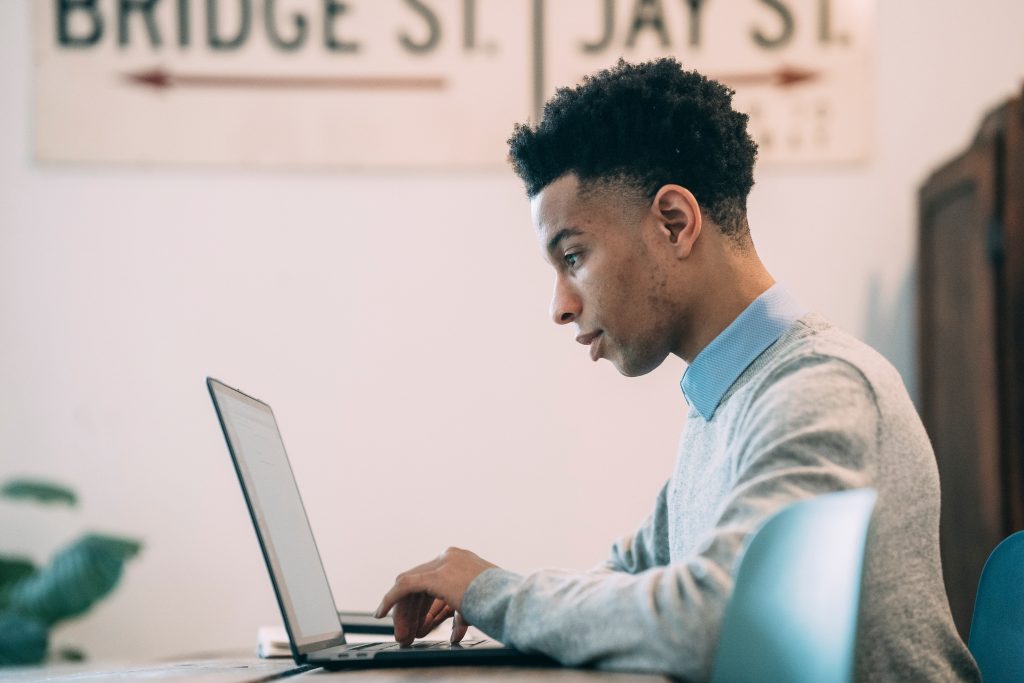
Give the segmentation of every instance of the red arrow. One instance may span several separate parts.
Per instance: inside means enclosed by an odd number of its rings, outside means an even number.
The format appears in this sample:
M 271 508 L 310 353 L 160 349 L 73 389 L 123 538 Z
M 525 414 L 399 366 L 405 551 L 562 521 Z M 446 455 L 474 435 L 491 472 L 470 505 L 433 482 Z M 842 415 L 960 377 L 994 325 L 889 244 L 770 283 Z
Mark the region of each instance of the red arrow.
M 758 72 L 739 73 L 719 75 L 714 78 L 727 84 L 736 86 L 740 85 L 759 86 L 774 86 L 786 88 L 800 84 L 804 84 L 817 80 L 822 77 L 822 72 L 803 69 L 796 67 L 784 66 L 773 72 Z
M 146 85 L 156 89 L 180 87 L 233 88 L 258 89 L 338 89 L 361 90 L 441 90 L 447 85 L 445 79 L 438 77 L 377 77 L 281 76 L 209 74 L 186 74 L 172 73 L 157 67 L 152 69 L 123 74 L 124 78 L 134 84 Z

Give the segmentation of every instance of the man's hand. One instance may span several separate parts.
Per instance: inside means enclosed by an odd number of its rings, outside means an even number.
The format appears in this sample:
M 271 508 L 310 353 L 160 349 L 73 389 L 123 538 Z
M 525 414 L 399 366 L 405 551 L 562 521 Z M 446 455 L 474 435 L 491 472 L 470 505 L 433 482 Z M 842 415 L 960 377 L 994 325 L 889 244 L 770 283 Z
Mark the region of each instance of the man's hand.
M 410 645 L 415 638 L 424 636 L 447 619 L 454 616 L 454 623 L 450 639 L 453 644 L 461 641 L 469 626 L 461 614 L 463 596 L 470 583 L 485 570 L 496 566 L 469 551 L 457 548 L 448 548 L 435 559 L 404 572 L 397 577 L 394 585 L 384 597 L 376 612 L 377 618 L 384 617 L 394 606 L 395 639 L 403 646 Z

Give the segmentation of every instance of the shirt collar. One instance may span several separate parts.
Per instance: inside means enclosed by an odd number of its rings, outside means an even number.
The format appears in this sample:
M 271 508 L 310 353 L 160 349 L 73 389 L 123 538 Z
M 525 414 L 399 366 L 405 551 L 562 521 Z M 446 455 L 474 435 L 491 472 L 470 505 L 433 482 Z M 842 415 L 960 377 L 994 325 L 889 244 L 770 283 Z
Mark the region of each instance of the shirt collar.
M 707 421 L 711 420 L 725 394 L 745 369 L 787 329 L 807 312 L 780 284 L 775 284 L 759 296 L 695 358 L 684 373 L 680 385 L 686 399 Z

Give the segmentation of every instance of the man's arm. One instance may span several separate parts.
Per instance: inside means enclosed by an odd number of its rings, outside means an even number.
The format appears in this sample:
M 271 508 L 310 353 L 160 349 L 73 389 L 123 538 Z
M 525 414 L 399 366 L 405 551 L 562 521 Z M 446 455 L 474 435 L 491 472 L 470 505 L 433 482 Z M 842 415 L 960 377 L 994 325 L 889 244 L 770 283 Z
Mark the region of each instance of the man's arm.
M 567 664 L 626 670 L 653 670 L 702 679 L 709 676 L 725 606 L 732 591 L 732 577 L 744 540 L 759 528 L 767 518 L 790 503 L 830 491 L 866 486 L 870 484 L 872 454 L 876 448 L 877 415 L 873 393 L 861 375 L 844 364 L 830 362 L 803 368 L 777 381 L 751 408 L 742 451 L 744 456 L 737 482 L 712 533 L 698 554 L 669 566 L 651 568 L 636 574 L 583 574 L 546 570 L 522 576 L 497 568 L 483 572 L 469 586 L 461 604 L 467 619 L 489 635 L 523 650 L 544 652 Z
M 697 554 L 669 566 L 648 568 L 635 574 L 621 572 L 577 573 L 546 569 L 523 576 L 495 567 L 483 569 L 467 583 L 452 589 L 444 588 L 445 574 L 429 570 L 414 585 L 454 606 L 468 621 L 496 639 L 525 651 L 545 653 L 568 665 L 589 665 L 607 669 L 666 672 L 686 678 L 709 677 L 722 616 L 732 589 L 732 575 L 745 539 L 775 512 L 793 502 L 827 492 L 870 485 L 877 439 L 877 410 L 873 393 L 861 374 L 843 362 L 806 363 L 776 380 L 750 407 L 742 439 L 738 478 L 716 525 Z
M 455 618 L 450 638 L 452 643 L 460 642 L 468 629 L 468 623 L 459 611 L 462 597 L 472 580 L 481 573 L 495 566 L 470 552 L 459 548 L 448 548 L 436 558 L 397 577 L 395 585 L 378 608 L 377 617 L 383 616 L 394 605 L 395 638 L 400 644 L 409 645 L 415 638 L 425 636 L 449 618 Z M 590 574 L 616 572 L 636 573 L 653 566 L 668 564 L 667 543 L 666 483 L 657 497 L 655 508 L 636 532 L 615 542 L 609 558 L 590 570 Z M 447 577 L 445 591 L 431 590 L 426 583 L 416 583 L 423 574 L 443 574 Z M 412 590 L 413 585 L 426 587 L 425 591 L 418 594 Z M 410 595 L 411 597 L 390 599 L 394 595 Z

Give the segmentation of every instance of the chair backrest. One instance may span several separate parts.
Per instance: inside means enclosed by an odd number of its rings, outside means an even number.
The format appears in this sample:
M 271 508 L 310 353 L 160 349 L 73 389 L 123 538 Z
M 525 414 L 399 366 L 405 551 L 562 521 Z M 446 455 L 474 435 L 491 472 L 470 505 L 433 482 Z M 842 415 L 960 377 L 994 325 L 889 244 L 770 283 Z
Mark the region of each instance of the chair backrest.
M 724 615 L 712 680 L 729 683 L 747 681 L 786 681 L 790 683 L 845 683 L 852 680 L 865 541 L 877 493 L 872 489 L 860 489 L 826 494 L 790 505 L 773 516 L 749 539 L 740 560 L 733 591 Z
M 969 639 L 969 648 L 975 659 L 986 683 L 1009 681 L 1017 682 L 1024 681 L 1024 530 L 1006 538 L 992 551 L 982 571 L 975 604 Z

